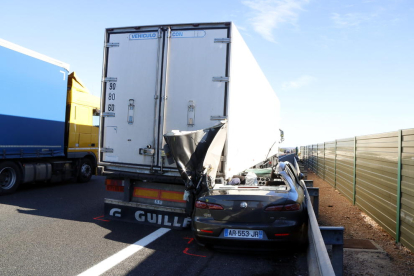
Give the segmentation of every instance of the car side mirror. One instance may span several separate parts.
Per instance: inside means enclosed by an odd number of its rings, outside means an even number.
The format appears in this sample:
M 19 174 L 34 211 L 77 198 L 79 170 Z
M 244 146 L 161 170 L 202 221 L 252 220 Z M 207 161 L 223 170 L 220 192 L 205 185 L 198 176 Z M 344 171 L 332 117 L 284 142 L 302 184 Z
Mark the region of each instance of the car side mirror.
M 303 180 L 305 178 L 303 173 L 299 173 L 299 180 Z

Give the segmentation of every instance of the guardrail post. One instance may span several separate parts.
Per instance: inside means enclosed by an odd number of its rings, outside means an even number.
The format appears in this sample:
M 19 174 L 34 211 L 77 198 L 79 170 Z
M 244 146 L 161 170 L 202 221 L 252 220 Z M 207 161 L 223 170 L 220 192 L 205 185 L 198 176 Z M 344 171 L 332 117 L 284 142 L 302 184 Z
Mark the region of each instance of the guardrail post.
M 402 130 L 398 130 L 398 167 L 397 188 L 397 200 L 396 221 L 396 242 L 399 243 L 400 241 L 400 228 L 401 220 L 400 222 L 401 208 L 401 181 L 402 161 Z
M 313 208 L 316 218 L 318 218 L 319 200 L 319 189 L 318 187 L 309 187 L 307 188 L 309 195 L 309 196 L 313 198 L 312 203 Z M 313 180 L 312 182 L 312 186 L 313 186 Z
M 336 190 L 336 167 L 337 151 L 337 140 L 335 140 L 335 146 L 334 161 L 334 187 Z
M 305 182 L 305 186 L 308 187 L 306 188 L 313 187 L 313 180 L 302 180 Z
M 332 251 L 331 262 L 336 276 L 343 276 L 343 246 L 344 242 L 343 239 L 344 227 L 340 226 L 339 227 L 325 226 L 319 226 L 325 245 L 332 245 Z
M 353 205 L 355 205 L 356 201 L 356 135 L 354 138 L 354 158 L 353 175 Z

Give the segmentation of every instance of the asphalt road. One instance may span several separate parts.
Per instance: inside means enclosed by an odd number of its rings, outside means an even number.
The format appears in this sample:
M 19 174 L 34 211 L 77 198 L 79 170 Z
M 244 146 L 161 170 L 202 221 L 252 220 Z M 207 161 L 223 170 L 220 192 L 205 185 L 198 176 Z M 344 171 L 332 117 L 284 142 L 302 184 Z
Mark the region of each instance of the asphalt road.
M 103 200 L 105 196 L 104 181 L 103 177 L 94 177 L 91 182 L 84 184 L 73 183 L 29 185 L 22 188 L 15 194 L 0 197 L 0 275 L 78 275 L 149 235 L 158 229 L 157 227 L 114 221 L 106 221 L 101 218 L 103 211 Z M 285 252 L 282 248 L 280 252 L 271 253 L 247 252 L 240 251 L 226 252 L 199 248 L 193 241 L 189 230 L 171 230 L 108 270 L 103 275 L 251 275 L 306 275 L 306 256 L 304 252 Z

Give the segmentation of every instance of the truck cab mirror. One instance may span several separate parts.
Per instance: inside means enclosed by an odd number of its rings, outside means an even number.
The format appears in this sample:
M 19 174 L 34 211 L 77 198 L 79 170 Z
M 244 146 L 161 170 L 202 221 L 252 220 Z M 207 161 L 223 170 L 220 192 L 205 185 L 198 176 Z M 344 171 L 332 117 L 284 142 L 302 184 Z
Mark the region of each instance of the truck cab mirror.
M 100 116 L 100 109 L 96 108 L 94 109 L 93 110 L 93 116 Z
M 299 180 L 304 180 L 304 178 L 305 178 L 303 173 L 299 173 Z

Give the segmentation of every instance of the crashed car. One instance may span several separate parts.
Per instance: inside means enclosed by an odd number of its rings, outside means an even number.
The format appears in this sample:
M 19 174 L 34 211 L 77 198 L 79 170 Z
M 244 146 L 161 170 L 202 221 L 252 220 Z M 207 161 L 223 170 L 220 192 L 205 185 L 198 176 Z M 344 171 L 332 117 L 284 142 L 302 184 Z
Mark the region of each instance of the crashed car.
M 225 122 L 207 129 L 193 131 L 173 132 L 163 135 L 169 148 L 165 148 L 166 155 L 173 157 L 178 170 L 185 184 L 185 191 L 184 195 L 192 222 L 192 229 L 195 239 L 200 245 L 215 246 L 240 245 L 259 246 L 286 242 L 290 244 L 293 242 L 303 244 L 307 243 L 307 209 L 304 190 L 305 186 L 297 164 L 293 165 L 288 162 L 279 162 L 275 167 L 247 170 L 227 181 L 222 178 L 219 185 L 215 180 L 218 166 L 225 141 L 227 124 Z
M 307 241 L 307 208 L 305 198 L 303 177 L 290 162 L 280 162 L 276 167 L 272 168 L 256 170 L 258 178 L 253 184 L 243 184 L 243 180 L 239 181 L 231 181 L 225 184 L 217 184 L 211 189 L 200 194 L 195 202 L 195 207 L 192 219 L 192 231 L 196 240 L 200 245 L 220 247 L 225 246 L 233 246 L 262 247 L 266 245 L 276 248 L 284 243 L 306 245 Z M 235 176 L 232 180 L 239 177 Z

